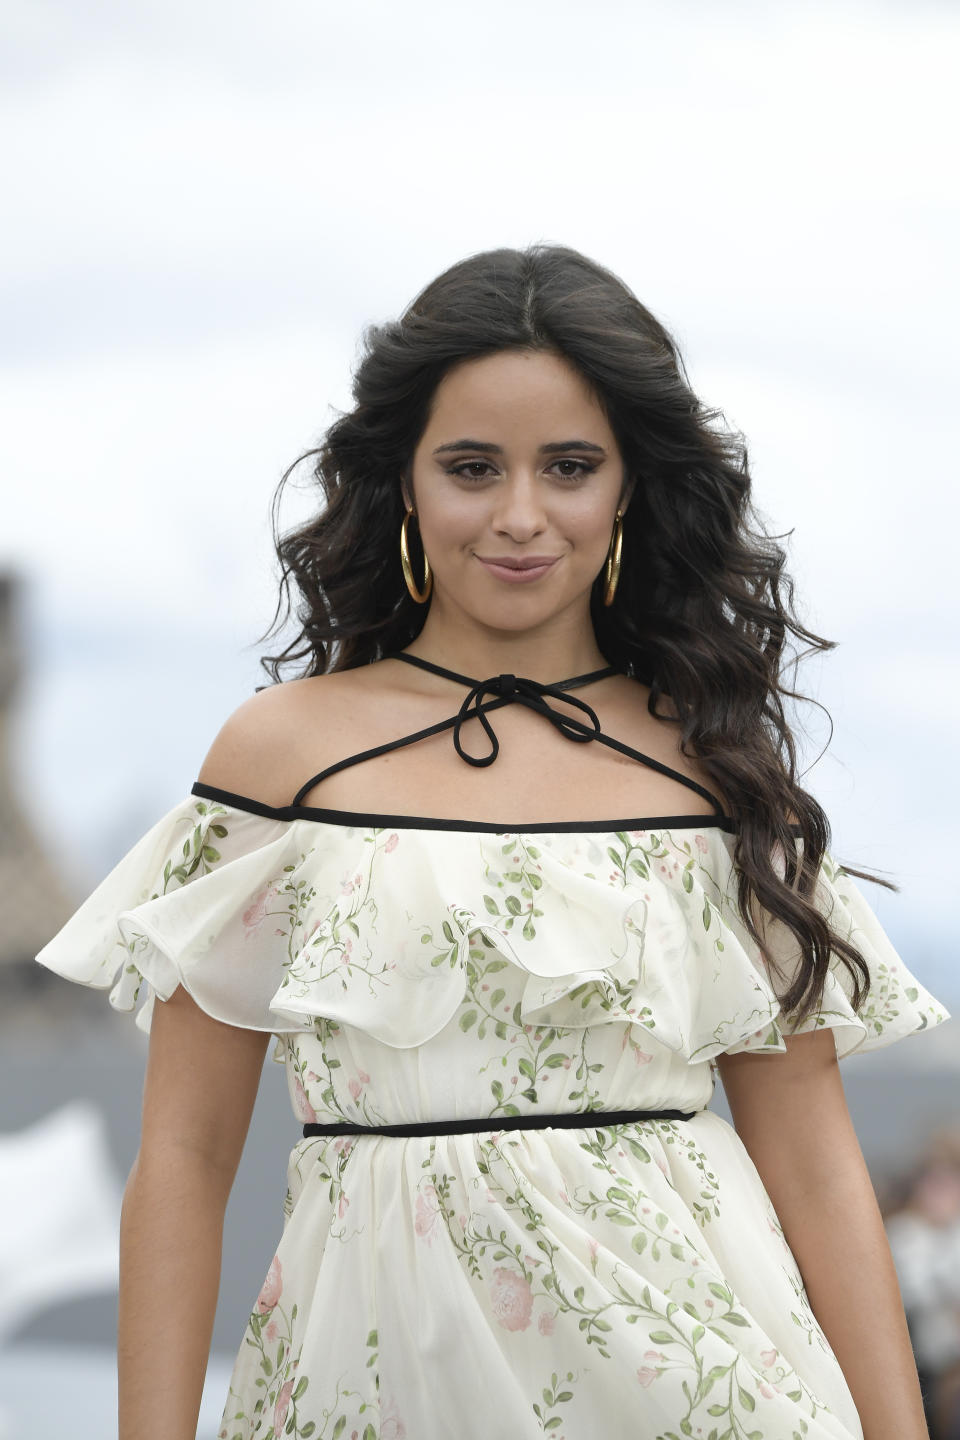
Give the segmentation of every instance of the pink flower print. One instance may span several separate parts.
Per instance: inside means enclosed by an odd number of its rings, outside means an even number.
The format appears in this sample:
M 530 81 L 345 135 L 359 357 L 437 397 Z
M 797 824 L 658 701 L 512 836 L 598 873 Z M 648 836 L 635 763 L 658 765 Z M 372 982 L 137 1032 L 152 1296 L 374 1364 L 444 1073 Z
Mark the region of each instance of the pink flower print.
M 341 1192 L 338 1203 L 338 1218 L 343 1219 L 350 1202 L 345 1193 Z
M 245 938 L 250 938 L 262 923 L 267 913 L 268 907 L 272 899 L 278 895 L 279 891 L 275 884 L 271 884 L 262 891 L 242 914 L 242 923 L 244 930 Z
M 276 1339 L 278 1332 L 278 1328 L 275 1320 L 271 1320 L 264 1331 L 267 1340 L 272 1341 Z
M 284 1426 L 295 1381 L 291 1379 L 283 1384 L 277 1396 L 274 1415 L 274 1435 L 281 1435 Z
M 765 1368 L 773 1367 L 779 1353 L 776 1348 L 771 1348 L 761 1352 L 761 1359 Z
M 705 836 L 699 833 L 694 836 L 694 843 L 699 851 L 704 854 L 706 854 L 708 850 L 708 843 Z
M 555 1317 L 553 1313 L 545 1312 L 539 1316 L 538 1323 L 538 1330 L 542 1335 L 549 1336 L 554 1333 L 555 1325 Z
M 354 1078 L 349 1081 L 348 1087 L 351 1095 L 354 1101 L 358 1100 L 362 1090 L 362 1086 L 359 1080 Z
M 382 1403 L 381 1410 L 379 1432 L 379 1440 L 405 1440 L 406 1430 L 404 1423 L 398 1414 L 395 1402 L 391 1399 Z
M 396 848 L 399 840 L 399 836 L 397 832 L 393 832 L 389 837 L 384 847 L 384 852 L 389 853 Z
M 647 1064 L 651 1062 L 653 1057 L 650 1053 L 645 1052 L 638 1048 L 634 1048 L 634 1056 L 635 1062 L 638 1066 Z
M 258 1312 L 262 1314 L 272 1309 L 277 1304 L 282 1292 L 282 1266 L 276 1253 L 271 1263 L 256 1303 Z
M 366 1084 L 370 1082 L 370 1077 L 368 1073 L 362 1070 L 358 1069 L 357 1075 L 362 1084 Z
M 491 1288 L 491 1301 L 494 1314 L 502 1327 L 510 1331 L 525 1330 L 529 1325 L 531 1317 L 533 1298 L 530 1284 L 522 1275 L 506 1267 L 497 1267 L 494 1271 L 494 1276 Z
M 588 1239 L 588 1245 L 591 1263 L 594 1266 L 596 1261 L 598 1252 L 598 1243 L 593 1239 Z
M 437 1223 L 440 1217 L 440 1207 L 439 1198 L 435 1187 L 431 1184 L 424 1187 L 417 1193 L 415 1224 L 415 1233 L 429 1244 L 436 1237 L 437 1229 Z
M 644 1354 L 644 1359 L 655 1363 L 665 1361 L 667 1357 L 663 1353 L 656 1350 L 649 1350 Z
M 307 1097 L 302 1083 L 299 1077 L 296 1077 L 294 1086 L 295 1096 L 295 1107 L 298 1118 L 307 1122 L 316 1122 L 317 1116 Z
M 657 1378 L 657 1370 L 648 1366 L 644 1366 L 637 1370 L 637 1376 L 639 1381 L 642 1386 L 647 1387 Z
M 776 1388 L 761 1380 L 758 1384 L 758 1388 L 761 1394 L 766 1398 L 771 1399 L 775 1398 L 777 1392 Z
M 343 879 L 340 886 L 340 893 L 344 895 L 351 893 L 357 882 L 355 878 Z

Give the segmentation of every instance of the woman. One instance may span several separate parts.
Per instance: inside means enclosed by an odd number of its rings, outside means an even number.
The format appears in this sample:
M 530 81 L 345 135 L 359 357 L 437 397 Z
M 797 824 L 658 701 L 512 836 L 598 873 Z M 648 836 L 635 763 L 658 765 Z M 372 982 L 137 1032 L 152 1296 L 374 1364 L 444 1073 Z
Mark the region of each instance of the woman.
M 919 1387 L 882 1222 L 845 1105 L 836 1060 L 949 1018 L 896 955 L 851 876 L 828 852 L 828 818 L 797 780 L 780 671 L 786 631 L 827 650 L 784 603 L 784 551 L 751 528 L 747 452 L 692 395 L 670 335 L 613 274 L 568 248 L 537 246 L 475 255 L 438 277 L 395 323 L 368 330 L 352 411 L 338 419 L 314 453 L 323 502 L 315 519 L 276 543 L 301 592 L 299 637 L 266 667 L 306 659 L 300 677 L 262 688 L 225 721 L 188 796 L 144 836 L 38 958 L 70 979 L 102 987 L 150 1033 L 141 1146 L 126 1189 L 121 1238 L 120 1440 L 193 1437 L 216 1301 L 222 1221 L 272 1032 L 303 1134 L 291 1151 L 283 1230 L 240 1346 L 219 1435 L 390 1437 L 742 1437 L 918 1440 L 925 1433 Z M 737 1129 L 707 1108 L 719 1072 Z

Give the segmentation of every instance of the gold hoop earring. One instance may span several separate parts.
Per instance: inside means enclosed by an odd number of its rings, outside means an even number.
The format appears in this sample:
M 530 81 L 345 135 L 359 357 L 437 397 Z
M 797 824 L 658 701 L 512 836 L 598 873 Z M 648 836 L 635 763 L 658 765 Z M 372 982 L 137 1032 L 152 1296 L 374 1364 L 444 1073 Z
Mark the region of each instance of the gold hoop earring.
M 616 521 L 607 556 L 604 573 L 605 583 L 603 601 L 606 606 L 612 605 L 619 579 L 623 531 L 622 512 L 619 508 L 616 515 Z
M 432 592 L 432 574 L 426 554 L 424 551 L 424 575 L 422 591 L 417 588 L 411 565 L 408 546 L 407 531 L 408 522 L 413 511 L 406 510 L 402 521 L 400 543 L 402 568 L 407 588 L 412 598 L 419 603 L 424 603 L 429 599 Z

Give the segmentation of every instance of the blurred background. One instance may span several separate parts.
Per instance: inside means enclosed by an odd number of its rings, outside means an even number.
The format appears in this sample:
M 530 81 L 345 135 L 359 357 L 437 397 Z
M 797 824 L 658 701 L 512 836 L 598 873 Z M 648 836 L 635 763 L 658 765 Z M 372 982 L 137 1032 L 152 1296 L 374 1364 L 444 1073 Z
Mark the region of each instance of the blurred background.
M 0 181 L 8 212 L 0 237 L 0 473 L 4 489 L 0 543 L 0 1180 L 5 1328 L 0 1329 L 0 1434 L 59 1435 L 59 1414 L 39 1414 L 34 1392 L 54 1373 L 69 1389 L 74 1440 L 115 1435 L 116 1241 L 120 1193 L 136 1151 L 147 1039 L 99 993 L 62 981 L 31 958 L 135 840 L 187 792 L 222 720 L 268 676 L 258 663 L 278 596 L 268 508 L 280 473 L 350 404 L 350 374 L 362 325 L 393 317 L 441 269 L 478 250 L 542 241 L 573 246 L 616 271 L 676 336 L 695 390 L 747 436 L 757 507 L 788 547 L 801 618 L 839 648 L 799 669 L 798 688 L 818 702 L 795 711 L 805 781 L 830 814 L 836 858 L 884 872 L 901 893 L 860 882 L 904 962 L 956 1016 L 960 1011 L 954 894 L 958 648 L 956 404 L 958 9 L 928 0 L 794 5 L 490 0 L 483 5 L 276 0 L 272 3 L 5 0 L 0 19 Z M 936 1437 L 960 1435 L 960 1043 L 952 1023 L 843 1064 L 848 1100 L 890 1229 Z M 221 1291 L 199 1437 L 215 1435 L 232 1362 L 280 1231 L 287 1155 L 298 1136 L 280 1067 L 269 1063 L 228 1212 Z M 284 530 L 316 508 L 307 479 L 285 493 Z

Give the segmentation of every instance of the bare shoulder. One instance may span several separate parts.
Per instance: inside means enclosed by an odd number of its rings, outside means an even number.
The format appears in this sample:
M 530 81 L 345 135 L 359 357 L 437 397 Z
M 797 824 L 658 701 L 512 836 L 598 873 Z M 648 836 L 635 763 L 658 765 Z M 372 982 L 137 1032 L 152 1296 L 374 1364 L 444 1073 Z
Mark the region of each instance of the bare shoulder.
M 242 702 L 225 720 L 206 754 L 197 777 L 202 783 L 277 807 L 288 805 L 310 771 L 304 771 L 305 762 L 315 771 L 325 763 L 325 750 L 335 752 L 338 741 L 349 734 L 362 708 L 364 685 L 358 682 L 359 671 L 346 671 L 327 675 L 305 677 L 265 687 Z

